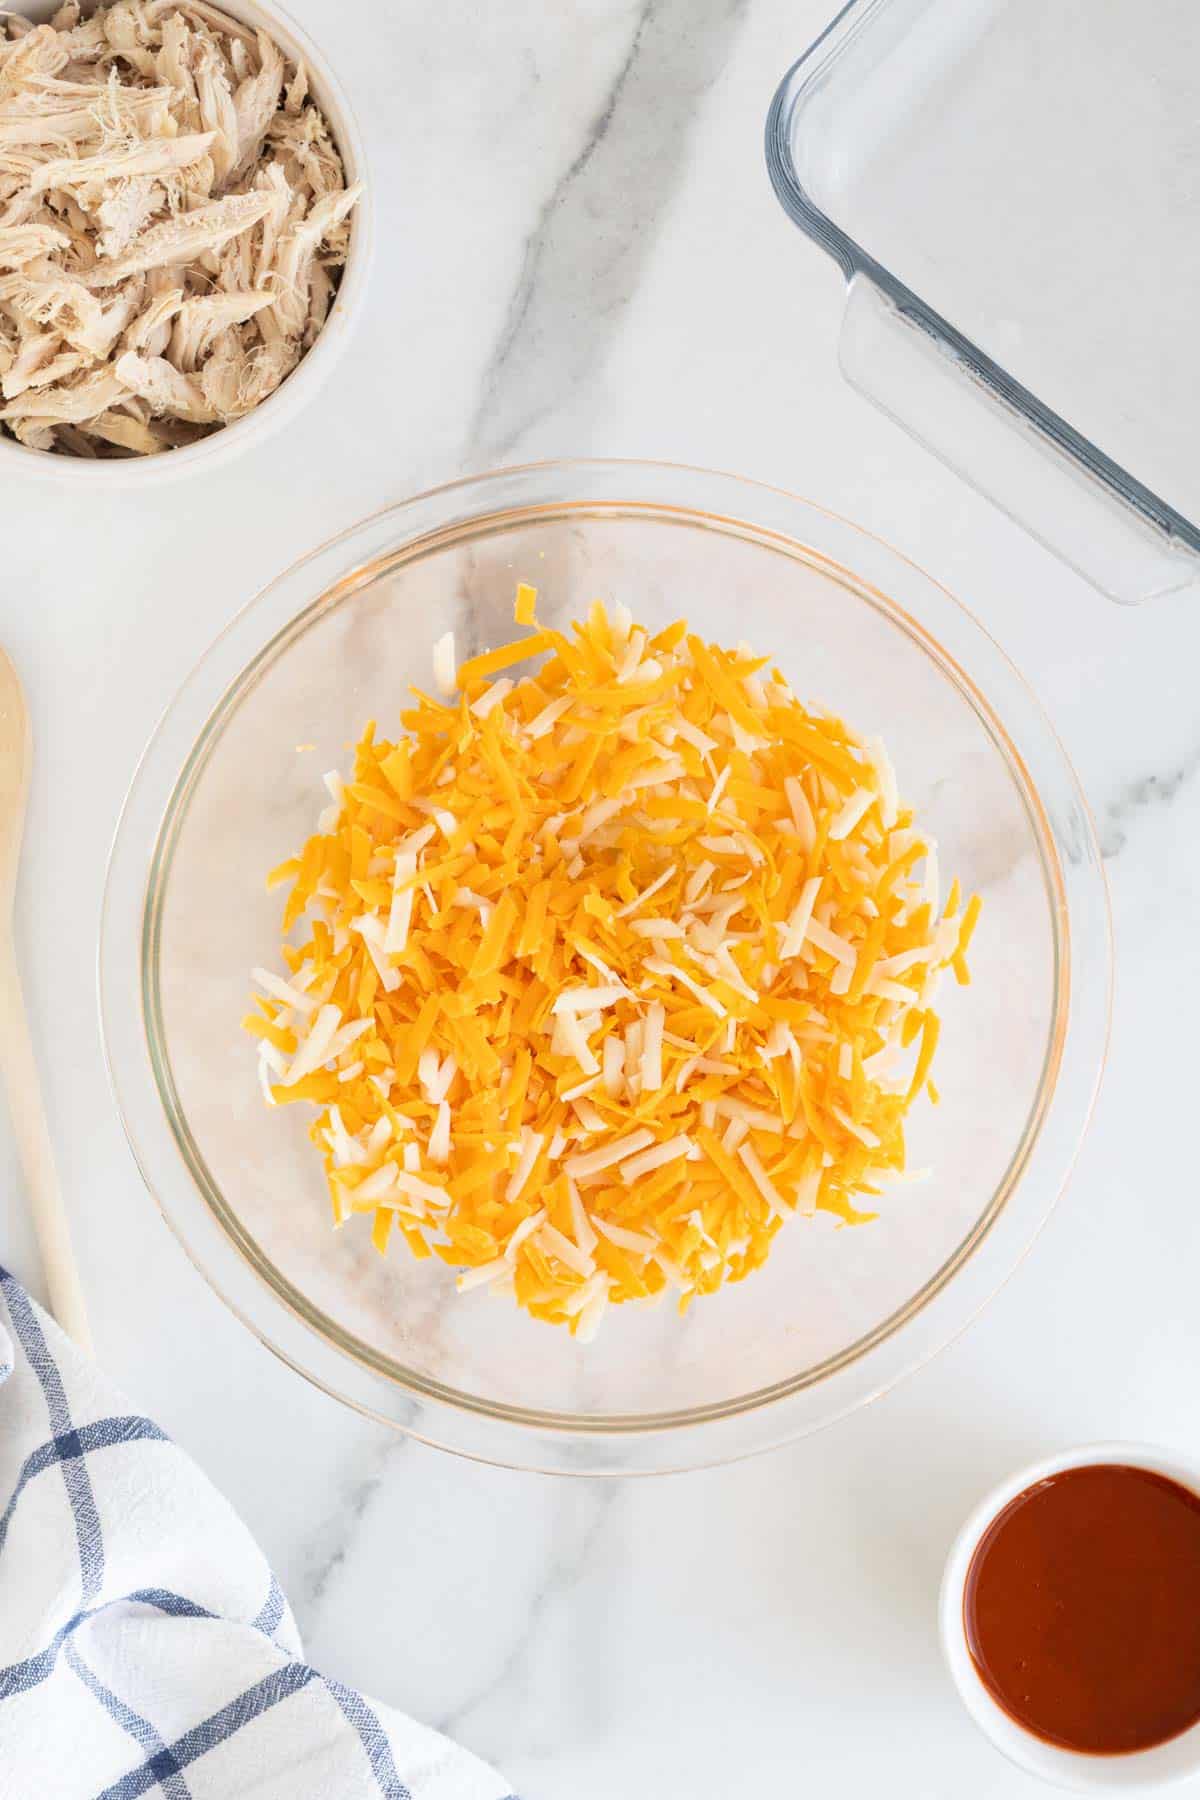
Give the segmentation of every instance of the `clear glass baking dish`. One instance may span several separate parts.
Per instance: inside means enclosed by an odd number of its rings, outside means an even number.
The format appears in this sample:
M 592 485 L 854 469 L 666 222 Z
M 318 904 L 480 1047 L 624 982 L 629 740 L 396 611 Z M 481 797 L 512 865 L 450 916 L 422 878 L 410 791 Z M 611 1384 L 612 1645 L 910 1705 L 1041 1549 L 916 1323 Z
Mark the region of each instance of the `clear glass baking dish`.
M 1200 330 L 1200 104 L 1200 8 L 1188 0 L 872 0 L 852 0 L 783 79 L 770 109 L 765 143 L 771 180 L 790 217 L 839 263 L 850 285 L 839 356 L 848 380 L 1110 596 L 1126 602 L 1200 583 Z

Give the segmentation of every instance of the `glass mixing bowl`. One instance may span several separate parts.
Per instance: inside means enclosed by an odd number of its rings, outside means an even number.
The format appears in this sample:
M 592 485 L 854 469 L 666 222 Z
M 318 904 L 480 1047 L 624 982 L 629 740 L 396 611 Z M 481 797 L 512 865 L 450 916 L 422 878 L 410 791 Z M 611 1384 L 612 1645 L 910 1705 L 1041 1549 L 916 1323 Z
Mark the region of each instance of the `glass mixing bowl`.
M 1030 692 L 999 649 L 943 588 L 878 540 L 797 497 L 699 469 L 618 462 L 569 462 L 508 470 L 444 487 L 380 513 L 301 561 L 251 603 L 208 652 L 165 716 L 136 774 L 114 842 L 101 941 L 101 1006 L 113 1087 L 148 1188 L 199 1269 L 249 1327 L 290 1365 L 343 1401 L 434 1443 L 490 1461 L 556 1471 L 643 1473 L 729 1460 L 814 1429 L 871 1398 L 933 1354 L 970 1320 L 1027 1249 L 1066 1179 L 1093 1101 L 1107 1037 L 1110 957 L 1105 883 L 1085 804 L 1061 746 Z M 429 685 L 432 642 L 452 628 L 461 654 L 510 638 L 516 580 L 536 583 L 545 622 L 570 620 L 596 596 L 622 601 L 654 630 L 683 613 L 708 637 L 771 651 L 796 689 L 888 743 L 906 797 L 940 840 L 942 868 L 985 897 L 968 987 L 947 993 L 937 1071 L 942 1103 L 913 1109 L 909 1163 L 933 1169 L 927 1182 L 890 1187 L 875 1223 L 846 1229 L 827 1216 L 786 1225 L 764 1270 L 679 1315 L 673 1307 L 616 1309 L 586 1347 L 483 1291 L 457 1296 L 451 1270 L 396 1249 L 380 1260 L 361 1220 L 335 1231 L 303 1108 L 265 1109 L 256 1082 L 254 1048 L 240 1029 L 251 966 L 277 960 L 281 894 L 267 894 L 263 877 L 313 830 L 324 770 L 343 765 L 367 717 L 395 730 L 408 683 Z

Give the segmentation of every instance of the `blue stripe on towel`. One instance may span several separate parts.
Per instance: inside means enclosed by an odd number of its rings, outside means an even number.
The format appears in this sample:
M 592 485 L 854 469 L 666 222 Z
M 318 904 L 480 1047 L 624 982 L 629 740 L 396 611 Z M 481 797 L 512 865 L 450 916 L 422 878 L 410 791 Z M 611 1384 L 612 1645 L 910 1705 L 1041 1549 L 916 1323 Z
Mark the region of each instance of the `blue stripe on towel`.
M 396 1771 L 388 1738 L 376 1715 L 360 1694 L 327 1677 L 323 1682 L 337 1702 L 347 1720 L 356 1730 L 368 1759 L 383 1800 L 412 1800 L 411 1790 L 401 1781 Z
M 0 1702 L 16 1694 L 26 1692 L 47 1679 L 53 1670 L 60 1650 L 71 1633 L 91 1614 L 77 1612 L 59 1631 L 44 1650 L 29 1658 L 0 1670 Z
M 168 1744 L 157 1726 L 108 1685 L 84 1657 L 80 1627 L 115 1608 L 147 1607 L 176 1620 L 211 1620 L 219 1616 L 184 1595 L 166 1588 L 148 1587 L 103 1597 L 106 1574 L 104 1535 L 89 1468 L 89 1457 L 125 1444 L 170 1441 L 152 1421 L 136 1415 L 110 1415 L 76 1427 L 61 1376 L 36 1311 L 17 1282 L 0 1267 L 0 1299 L 6 1303 L 15 1348 L 33 1369 L 48 1416 L 50 1435 L 25 1456 L 0 1514 L 0 1552 L 4 1551 L 22 1495 L 47 1470 L 59 1467 L 69 1502 L 79 1568 L 79 1598 L 74 1598 L 74 1572 L 68 1549 L 65 1587 L 54 1610 L 74 1609 L 42 1651 L 0 1670 L 0 1703 L 45 1683 L 63 1663 L 105 1716 L 131 1739 L 142 1759 L 94 1800 L 137 1800 L 154 1790 L 165 1800 L 193 1800 L 186 1770 L 293 1695 L 312 1687 L 314 1696 L 304 1709 L 311 1720 L 314 1705 L 324 1715 L 325 1739 L 332 1724 L 330 1701 L 358 1739 L 361 1782 L 368 1767 L 379 1800 L 413 1800 L 413 1793 L 397 1772 L 390 1737 L 379 1716 L 362 1696 L 296 1660 L 277 1634 L 290 1615 L 279 1583 L 272 1574 L 264 1601 L 250 1625 L 276 1646 L 281 1665 L 225 1706 Z M 236 1791 L 227 1775 L 237 1756 L 214 1758 L 209 1775 Z M 279 1724 L 284 1740 L 301 1739 L 299 1708 Z M 26 1504 L 35 1519 L 37 1498 L 62 1514 L 55 1485 Z M 101 1470 L 111 1476 L 113 1466 L 102 1461 L 92 1468 L 102 1494 Z M 108 1581 L 124 1562 L 113 1553 Z M 17 1531 L 17 1545 L 24 1551 L 29 1532 Z M 76 1692 L 75 1704 L 86 1714 L 88 1705 Z M 61 1683 L 49 1705 L 64 1698 Z M 0 1382 L 10 1371 L 4 1356 Z
M 376 1715 L 359 1694 L 327 1678 L 322 1678 L 306 1664 L 290 1661 L 230 1703 L 98 1795 L 96 1800 L 135 1800 L 158 1782 L 168 1766 L 178 1772 L 225 1742 L 260 1715 L 317 1679 L 321 1680 L 357 1733 L 383 1800 L 413 1800 L 411 1791 L 399 1778 L 385 1731 Z
M 217 1615 L 185 1597 L 164 1589 L 141 1589 L 122 1596 L 116 1596 L 96 1608 L 78 1612 L 62 1626 L 44 1650 L 21 1662 L 0 1669 L 0 1701 L 33 1688 L 49 1677 L 64 1645 L 75 1630 L 109 1606 L 128 1604 L 144 1604 L 172 1617 L 211 1619 Z
M 0 1552 L 3 1548 L 12 1515 L 22 1491 L 33 1478 L 56 1463 L 85 1455 L 94 1450 L 144 1440 L 170 1442 L 165 1433 L 150 1420 L 136 1416 L 112 1416 L 61 1434 L 41 1445 L 29 1454 L 20 1472 L 6 1507 L 0 1517 Z
M 54 1442 L 66 1439 L 72 1447 L 69 1454 L 59 1451 L 58 1458 L 73 1514 L 80 1559 L 81 1599 L 85 1604 L 100 1592 L 104 1569 L 103 1536 L 89 1476 L 79 1450 L 62 1379 L 27 1296 L 13 1278 L 4 1273 L 0 1281 L 15 1334 L 36 1375 L 45 1397 Z
M 158 1780 L 166 1800 L 192 1800 L 190 1791 L 177 1763 L 167 1750 L 161 1735 L 153 1725 L 125 1703 L 105 1685 L 84 1660 L 74 1643 L 69 1642 L 64 1653 L 64 1659 L 77 1677 L 109 1715 L 146 1751 L 163 1764 Z
M 252 1622 L 253 1627 L 274 1641 L 277 1629 L 282 1620 L 286 1607 L 285 1597 L 273 1572 L 270 1578 L 270 1586 L 267 1597 L 262 1608 Z
M 96 1796 L 96 1800 L 135 1800 L 160 1781 L 169 1759 L 177 1769 L 185 1768 L 209 1751 L 224 1743 L 239 1730 L 317 1678 L 313 1670 L 300 1662 L 289 1662 L 260 1681 L 222 1709 L 185 1733 L 172 1744 Z

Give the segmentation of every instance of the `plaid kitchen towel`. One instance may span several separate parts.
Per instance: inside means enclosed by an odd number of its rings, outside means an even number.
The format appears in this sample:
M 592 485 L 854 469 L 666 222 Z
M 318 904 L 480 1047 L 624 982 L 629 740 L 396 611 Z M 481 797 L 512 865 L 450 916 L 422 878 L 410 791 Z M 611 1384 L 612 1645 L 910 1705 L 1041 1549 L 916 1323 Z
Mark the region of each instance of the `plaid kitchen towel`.
M 11 1276 L 0 1270 L 0 1800 L 333 1800 L 512 1800 L 502 1778 L 442 1737 L 322 1675 L 303 1661 L 296 1623 L 261 1553 L 233 1511 L 195 1466 L 151 1421 L 132 1412 Z

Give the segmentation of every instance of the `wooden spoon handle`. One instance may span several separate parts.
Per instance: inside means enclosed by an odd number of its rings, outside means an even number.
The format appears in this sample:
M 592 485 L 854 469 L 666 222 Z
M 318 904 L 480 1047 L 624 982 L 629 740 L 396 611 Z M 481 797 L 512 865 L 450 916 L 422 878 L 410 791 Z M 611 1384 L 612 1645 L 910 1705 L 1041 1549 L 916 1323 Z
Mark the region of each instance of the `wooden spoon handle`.
M 70 1244 L 69 1231 L 41 1096 L 38 1074 L 22 995 L 11 934 L 0 925 L 0 1069 L 8 1091 L 13 1128 L 28 1187 L 32 1213 L 45 1272 L 51 1309 L 60 1326 L 90 1355 L 92 1343 L 80 1284 Z

